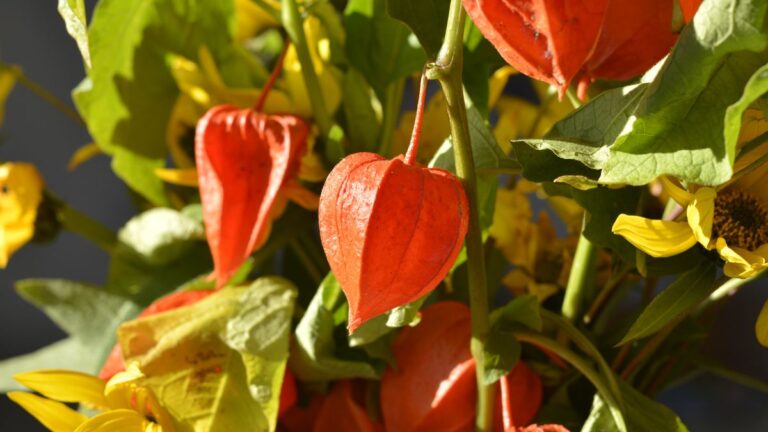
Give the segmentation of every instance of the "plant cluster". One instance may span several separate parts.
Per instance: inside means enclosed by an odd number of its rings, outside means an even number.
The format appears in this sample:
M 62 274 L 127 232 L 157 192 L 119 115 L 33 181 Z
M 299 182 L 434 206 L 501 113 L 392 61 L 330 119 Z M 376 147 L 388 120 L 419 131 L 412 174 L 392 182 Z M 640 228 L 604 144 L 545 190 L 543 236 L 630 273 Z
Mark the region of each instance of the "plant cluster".
M 71 168 L 105 154 L 114 170 L 135 195 L 141 210 L 115 234 L 61 200 L 32 164 L 17 161 L 0 164 L 0 267 L 28 242 L 45 242 L 67 229 L 97 243 L 110 257 L 109 276 L 102 286 L 58 279 L 25 279 L 15 284 L 19 295 L 40 308 L 70 336 L 32 354 L 0 361 L 0 389 L 52 431 L 335 431 L 680 432 L 688 429 L 673 411 L 653 399 L 658 392 L 706 368 L 763 387 L 755 378 L 718 366 L 701 350 L 709 328 L 708 311 L 768 268 L 768 130 L 765 95 L 768 91 L 768 0 L 588 0 L 197 0 L 100 0 L 89 20 L 82 0 L 58 0 L 59 11 L 82 56 L 86 76 L 73 92 L 75 111 L 26 77 L 20 66 L 0 63 L 0 103 L 18 83 L 34 91 L 88 130 L 94 141 L 73 154 Z M 768 347 L 768 304 L 755 319 L 757 341 Z

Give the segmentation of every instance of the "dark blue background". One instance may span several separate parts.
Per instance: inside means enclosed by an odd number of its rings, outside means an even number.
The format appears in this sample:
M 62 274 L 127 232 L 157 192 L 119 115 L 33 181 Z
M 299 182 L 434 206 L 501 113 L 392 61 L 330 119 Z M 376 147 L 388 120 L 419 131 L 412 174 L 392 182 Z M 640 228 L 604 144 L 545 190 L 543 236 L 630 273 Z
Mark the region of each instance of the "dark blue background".
M 4 126 L 0 130 L 0 160 L 32 161 L 44 174 L 49 188 L 60 197 L 110 227 L 117 229 L 135 212 L 126 189 L 110 170 L 108 158 L 101 156 L 88 162 L 73 173 L 67 172 L 66 163 L 77 148 L 91 141 L 86 131 L 24 88 L 18 86 L 8 101 Z M 7 270 L 0 270 L 0 359 L 32 351 L 62 337 L 62 333 L 40 312 L 20 299 L 13 289 L 13 281 L 33 277 L 65 278 L 101 284 L 105 279 L 108 260 L 107 255 L 90 243 L 69 233 L 63 233 L 51 245 L 27 245 L 13 257 Z M 74 42 L 70 39 L 56 10 L 56 0 L 1 0 L 0 5 L 0 60 L 21 65 L 28 76 L 68 102 L 70 92 L 85 74 Z M 710 375 L 703 376 L 662 394 L 660 399 L 677 411 L 692 431 L 768 430 L 768 396 Z M 754 337 L 754 321 L 768 294 L 766 283 L 760 283 L 745 289 L 723 307 L 712 330 L 710 348 L 723 362 L 740 371 L 768 380 L 768 350 L 758 347 Z M 36 422 L 4 397 L 0 395 L 0 431 L 24 431 L 43 430 Z M 87 1 L 89 13 L 95 2 Z

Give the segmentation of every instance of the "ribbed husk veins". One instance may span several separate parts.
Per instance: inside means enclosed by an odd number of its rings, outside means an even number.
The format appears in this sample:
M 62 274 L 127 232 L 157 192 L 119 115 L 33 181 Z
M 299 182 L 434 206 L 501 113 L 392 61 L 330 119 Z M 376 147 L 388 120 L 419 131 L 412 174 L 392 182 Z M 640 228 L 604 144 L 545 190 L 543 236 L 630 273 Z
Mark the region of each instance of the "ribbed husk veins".
M 282 211 L 286 203 L 278 197 L 279 190 L 287 183 L 294 180 L 298 172 L 300 160 L 306 148 L 310 127 L 303 119 L 290 115 L 270 115 L 229 105 L 212 107 L 198 123 L 196 131 L 195 148 L 200 193 L 207 238 L 213 258 L 217 285 L 222 286 L 253 251 L 265 242 L 274 216 Z
M 637 76 L 652 66 L 667 53 L 678 37 L 673 30 L 673 2 L 669 0 L 593 0 L 585 2 L 570 2 L 562 0 L 462 0 L 466 10 L 483 35 L 494 45 L 505 60 L 522 73 L 556 86 L 562 95 L 572 81 L 579 82 L 580 97 L 584 96 L 588 84 L 596 78 L 623 80 Z M 685 18 L 690 19 L 698 6 L 697 1 L 686 0 Z
M 347 298 L 349 305 L 348 327 L 350 332 L 369 319 L 401 305 L 414 301 L 434 289 L 447 274 L 461 249 L 468 225 L 468 205 L 466 195 L 460 181 L 448 171 L 403 163 L 403 156 L 390 160 L 372 153 L 355 153 L 343 159 L 328 176 L 320 197 L 319 216 L 321 240 L 331 268 Z

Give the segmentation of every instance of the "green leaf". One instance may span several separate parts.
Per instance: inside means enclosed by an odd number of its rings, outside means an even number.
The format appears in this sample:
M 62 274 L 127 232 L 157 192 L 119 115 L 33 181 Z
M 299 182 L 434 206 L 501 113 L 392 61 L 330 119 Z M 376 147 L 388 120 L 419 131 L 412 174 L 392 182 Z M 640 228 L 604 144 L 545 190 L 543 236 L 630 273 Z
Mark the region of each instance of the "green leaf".
M 526 140 L 513 143 L 518 157 L 525 168 L 524 175 L 533 181 L 551 181 L 557 178 L 578 185 L 588 178 L 604 184 L 646 184 L 661 175 L 671 175 L 688 182 L 705 185 L 721 184 L 731 178 L 736 142 L 744 109 L 765 91 L 767 86 L 756 70 L 768 62 L 768 34 L 765 30 L 768 5 L 748 0 L 714 0 L 701 6 L 692 25 L 686 26 L 672 52 L 662 64 L 648 73 L 641 84 L 610 90 L 597 97 L 556 125 L 553 131 L 541 140 Z
M 167 151 L 166 140 L 166 128 L 178 91 L 169 69 L 167 55 L 174 54 L 195 60 L 200 47 L 207 46 L 219 64 L 231 61 L 236 56 L 231 34 L 234 28 L 234 9 L 232 1 L 203 2 L 190 0 L 123 1 L 119 0 L 105 0 L 99 2 L 94 12 L 88 34 L 92 64 L 89 75 L 74 92 L 75 102 L 95 141 L 104 152 L 113 156 L 113 169 L 129 186 L 154 203 L 163 204 L 167 202 L 161 181 L 154 174 L 154 169 L 164 165 Z
M 377 379 L 379 374 L 376 368 L 365 361 L 342 358 L 337 351 L 337 345 L 334 333 L 337 322 L 334 318 L 339 303 L 346 304 L 341 301 L 342 294 L 341 289 L 335 277 L 330 273 L 321 284 L 296 329 L 290 357 L 291 370 L 302 380 L 309 381 L 320 381 L 335 380 L 347 378 L 356 378 Z
M 632 214 L 636 211 L 638 201 L 641 195 L 641 188 L 635 187 L 628 187 L 617 189 L 603 187 L 582 191 L 565 184 L 545 183 L 544 190 L 549 195 L 557 195 L 572 198 L 587 212 L 584 234 L 591 242 L 599 246 L 609 248 L 622 257 L 626 262 L 633 263 L 636 249 L 623 238 L 612 233 L 611 228 L 615 219 L 622 213 Z
M 350 0 L 345 10 L 345 26 L 347 30 L 346 52 L 349 63 L 364 75 L 382 101 L 388 85 L 421 70 L 426 60 L 424 53 L 408 27 L 388 15 L 385 9 L 385 0 Z
M 361 346 L 372 343 L 380 339 L 391 332 L 396 328 L 417 325 L 420 320 L 419 311 L 421 307 L 429 295 L 428 294 L 415 301 L 395 308 L 367 321 L 355 330 L 355 332 L 349 335 L 349 345 L 352 347 Z
M 220 291 L 193 305 L 129 322 L 120 328 L 119 337 L 126 361 L 137 361 L 144 376 L 140 382 L 154 391 L 163 406 L 173 412 L 178 421 L 189 425 L 197 431 L 234 430 L 275 430 L 280 391 L 288 354 L 291 321 L 296 290 L 290 282 L 278 277 L 264 277 L 247 287 L 229 288 Z
M 23 386 L 16 382 L 12 376 L 18 373 L 44 369 L 64 369 L 93 374 L 100 370 L 104 361 L 103 355 L 94 355 L 94 351 L 102 351 L 104 347 L 97 347 L 90 343 L 88 344 L 76 337 L 70 337 L 53 343 L 33 352 L 0 361 L 0 393 L 18 390 L 27 390 Z M 112 342 L 107 349 L 111 349 L 114 344 L 114 330 L 111 335 Z
M 536 331 L 541 331 L 542 325 L 542 319 L 540 313 L 540 305 L 536 297 L 532 295 L 525 295 L 514 299 L 502 307 L 493 311 L 490 317 L 491 327 L 484 348 L 484 382 L 488 385 L 492 384 L 510 372 L 520 358 L 521 347 L 513 335 L 513 331 L 522 327 Z
M 64 21 L 66 29 L 69 35 L 74 39 L 83 58 L 86 68 L 90 69 L 91 65 L 91 60 L 88 42 L 87 26 L 85 5 L 83 0 L 59 0 L 57 9 L 59 13 Z
M 371 103 L 373 99 L 373 93 L 362 74 L 355 69 L 349 69 L 344 77 L 343 88 L 343 109 L 346 122 L 346 128 L 352 152 L 365 151 L 375 151 L 379 134 L 379 122 L 375 111 Z
M 103 340 L 105 334 L 110 334 L 127 318 L 133 316 L 139 312 L 138 307 L 126 299 L 106 292 L 101 288 L 72 281 L 56 279 L 26 279 L 16 283 L 16 289 L 20 296 L 40 309 L 55 323 L 68 334 L 79 338 L 86 342 Z
M 672 320 L 694 307 L 707 298 L 714 288 L 716 269 L 715 265 L 709 261 L 702 261 L 698 267 L 682 275 L 659 294 L 653 300 L 643 311 L 619 344 L 624 344 L 630 341 L 648 336 L 659 330 Z
M 760 68 L 751 76 L 743 90 L 741 98 L 726 109 L 724 131 L 726 148 L 730 152 L 729 157 L 733 160 L 734 154 L 738 141 L 739 134 L 741 130 L 743 114 L 748 107 L 768 91 L 768 65 L 765 65 Z
M 421 0 L 417 1 L 407 0 L 386 0 L 387 11 L 389 15 L 405 23 L 413 31 L 429 58 L 435 58 L 442 44 L 444 36 L 450 3 L 450 0 Z
M 210 270 L 211 260 L 202 226 L 199 222 L 175 210 L 164 208 L 155 208 L 133 218 L 118 232 L 118 243 L 113 251 L 108 278 L 108 291 L 131 298 L 141 304 L 146 304 L 195 277 Z
M 495 204 L 496 190 L 498 183 L 496 174 L 501 171 L 514 171 L 520 168 L 518 164 L 503 153 L 485 121 L 468 99 L 467 113 L 471 143 L 475 166 L 478 176 L 478 203 L 481 225 L 485 230 L 492 224 Z M 451 138 L 448 138 L 440 147 L 429 164 L 430 167 L 441 168 L 456 173 L 455 161 Z M 457 259 L 458 264 L 464 259 Z
M 623 381 L 618 381 L 624 405 L 624 417 L 628 431 L 637 432 L 684 432 L 688 430 L 676 414 L 667 407 L 648 398 Z M 580 432 L 601 432 L 618 430 L 608 406 L 597 393 L 594 398 L 590 414 Z
M 598 171 L 606 162 L 610 154 L 608 149 L 618 137 L 644 93 L 646 85 L 642 84 L 610 90 L 602 93 L 555 124 L 550 132 L 542 139 L 526 139 L 511 142 L 523 169 L 523 175 L 528 179 L 534 181 L 552 181 L 559 177 L 567 175 L 577 175 L 596 179 L 599 175 Z
M 139 307 L 126 299 L 106 292 L 100 288 L 72 281 L 53 279 L 28 279 L 16 282 L 16 289 L 20 296 L 39 308 L 71 337 L 47 346 L 35 352 L 4 360 L 0 364 L 0 391 L 6 391 L 20 388 L 11 378 L 13 374 L 30 370 L 51 368 L 76 370 L 92 374 L 98 372 L 115 343 L 115 331 L 121 323 L 139 314 Z

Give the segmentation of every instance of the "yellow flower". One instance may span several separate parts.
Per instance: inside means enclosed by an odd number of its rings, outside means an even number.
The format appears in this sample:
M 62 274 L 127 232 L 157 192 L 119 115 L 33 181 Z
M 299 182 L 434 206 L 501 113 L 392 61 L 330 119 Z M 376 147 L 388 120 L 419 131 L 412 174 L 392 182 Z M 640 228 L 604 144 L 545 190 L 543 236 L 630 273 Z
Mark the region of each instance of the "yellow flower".
M 42 177 L 34 165 L 26 163 L 5 163 L 0 166 L 0 268 L 5 268 L 11 255 L 33 238 L 38 207 L 42 199 L 44 184 Z
M 572 105 L 567 100 L 559 101 L 555 89 L 540 81 L 532 81 L 532 85 L 540 101 L 539 107 L 519 97 L 501 96 L 496 105 L 498 112 L 498 121 L 494 129 L 495 138 L 505 152 L 510 152 L 510 141 L 522 138 L 540 138 L 557 122 L 573 110 Z
M 158 403 L 152 391 L 138 384 L 143 375 L 134 364 L 125 371 L 117 374 L 107 383 L 100 378 L 79 372 L 62 370 L 44 370 L 28 372 L 14 376 L 15 380 L 43 396 L 25 392 L 9 392 L 8 397 L 27 411 L 52 432 L 167 432 L 175 430 L 171 417 Z M 68 407 L 65 403 L 77 403 L 102 412 L 90 418 Z
M 747 278 L 768 267 L 768 201 L 764 200 L 761 191 L 757 196 L 753 191 L 758 192 L 762 187 L 754 189 L 742 189 L 737 182 L 727 185 L 719 190 L 709 187 L 694 188 L 690 191 L 682 188 L 668 178 L 661 178 L 662 186 L 672 199 L 685 208 L 685 221 L 652 220 L 638 216 L 620 215 L 613 225 L 613 232 L 623 237 L 639 249 L 654 257 L 667 257 L 681 253 L 698 243 L 709 250 L 716 250 L 725 263 L 724 272 L 728 277 Z M 765 182 L 767 172 L 765 166 L 757 170 Z
M 518 180 L 513 189 L 500 189 L 497 193 L 493 222 L 489 233 L 509 263 L 516 267 L 502 279 L 502 283 L 516 294 L 530 293 L 535 295 L 542 301 L 559 291 L 566 284 L 572 259 L 572 252 L 577 241 L 574 234 L 559 239 L 547 213 L 542 211 L 535 222 L 532 219 L 533 214 L 528 194 L 537 191 L 537 185 L 524 180 Z M 557 201 L 558 206 L 563 210 L 564 214 L 581 213 L 581 209 L 571 200 L 562 199 Z M 575 226 L 571 233 L 579 232 Z

